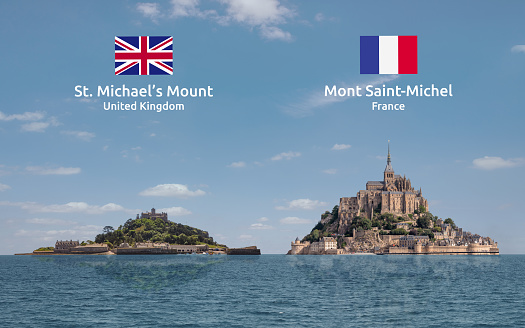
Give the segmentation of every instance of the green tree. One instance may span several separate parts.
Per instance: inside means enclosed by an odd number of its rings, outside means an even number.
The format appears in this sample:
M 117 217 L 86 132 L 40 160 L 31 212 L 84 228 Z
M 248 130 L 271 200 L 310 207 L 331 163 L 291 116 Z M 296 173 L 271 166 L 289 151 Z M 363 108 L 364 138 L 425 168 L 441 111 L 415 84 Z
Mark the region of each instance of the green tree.
M 314 230 L 323 230 L 324 226 L 321 222 L 322 221 L 319 221 L 316 226 L 312 229 L 312 233 L 313 231 Z
M 454 222 L 451 218 L 447 218 L 444 222 L 446 224 L 450 224 L 455 230 L 456 228 L 456 226 Z
M 417 220 L 417 226 L 424 229 L 428 229 L 431 227 L 432 221 L 429 217 L 425 215 L 421 215 Z
M 312 236 L 313 241 L 318 241 L 319 239 L 319 230 L 315 229 L 314 229 L 311 234 Z
M 407 235 L 408 233 L 405 229 L 399 228 L 395 229 L 394 229 L 390 231 L 390 234 L 393 235 Z
M 338 205 L 335 205 L 333 208 L 331 213 L 333 218 L 337 218 L 338 217 L 338 213 L 339 207 Z

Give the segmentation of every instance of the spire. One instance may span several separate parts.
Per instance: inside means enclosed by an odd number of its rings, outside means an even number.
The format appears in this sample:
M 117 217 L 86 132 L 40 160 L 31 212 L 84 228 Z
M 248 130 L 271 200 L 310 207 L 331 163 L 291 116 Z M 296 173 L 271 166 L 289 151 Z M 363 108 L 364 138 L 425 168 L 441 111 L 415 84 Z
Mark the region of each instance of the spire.
M 387 164 L 390 164 L 391 162 L 390 150 L 389 143 L 390 145 L 390 140 L 388 140 L 388 151 Z
M 387 164 L 385 169 L 385 173 L 387 172 L 391 172 L 393 173 L 394 171 L 391 165 L 391 161 L 390 150 L 389 144 L 390 140 L 388 140 L 388 151 Z

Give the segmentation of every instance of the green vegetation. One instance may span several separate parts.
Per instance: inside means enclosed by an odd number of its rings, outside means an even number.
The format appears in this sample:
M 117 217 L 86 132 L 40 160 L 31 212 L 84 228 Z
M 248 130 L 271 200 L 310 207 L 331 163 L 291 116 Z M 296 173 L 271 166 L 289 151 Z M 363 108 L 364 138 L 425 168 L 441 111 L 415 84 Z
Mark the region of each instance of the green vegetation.
M 128 219 L 125 224 L 116 229 L 110 226 L 104 227 L 103 232 L 95 237 L 95 243 L 105 243 L 111 248 L 119 245 L 124 242 L 133 245 L 138 242 L 144 242 L 148 241 L 155 242 L 165 242 L 171 244 L 193 245 L 200 244 L 207 244 L 211 247 L 225 246 L 217 244 L 209 235 L 208 232 L 189 226 L 178 223 L 170 222 L 166 222 L 159 218 L 155 220 L 147 219 Z
M 419 214 L 426 213 L 426 209 L 424 205 L 419 205 L 418 210 L 417 208 L 414 212 L 415 214 Z
M 450 218 L 446 218 L 448 219 L 444 220 L 445 225 L 446 224 L 450 224 L 453 228 L 453 229 L 457 229 L 457 227 L 453 220 Z
M 54 249 L 54 247 L 41 247 L 35 250 L 36 251 L 53 251 Z
M 390 231 L 391 236 L 392 235 L 407 235 L 409 232 L 404 229 L 400 228 L 397 228 Z
M 424 213 L 418 218 L 416 222 L 418 227 L 425 229 L 429 229 L 433 225 L 432 222 L 432 215 L 429 213 Z
M 401 216 L 395 216 L 391 213 L 380 213 L 381 206 L 379 204 L 374 210 L 373 219 L 359 216 L 353 218 L 350 226 L 343 235 L 349 237 L 353 236 L 353 230 L 360 231 L 370 230 L 377 227 L 380 235 L 408 235 L 406 234 L 428 236 L 433 240 L 436 232 L 442 232 L 442 228 L 437 225 L 438 217 L 427 211 L 422 204 L 414 213 L 419 214 L 416 222 L 416 226 L 412 226 L 414 218 L 414 214 L 408 214 L 408 218 Z M 321 216 L 321 221 L 318 222 L 308 235 L 303 238 L 302 241 L 316 242 L 325 236 L 336 234 L 339 228 L 338 214 L 339 206 L 334 206 L 332 212 L 326 211 Z M 397 228 L 397 223 L 407 222 L 409 231 L 402 228 Z M 455 229 L 457 228 L 453 220 L 449 218 L 443 222 L 450 224 Z
M 321 216 L 321 221 L 319 221 L 309 234 L 305 236 L 301 241 L 317 242 L 322 237 L 326 237 L 337 231 L 337 226 L 334 232 L 329 228 L 336 222 L 338 218 L 338 214 L 339 206 L 337 205 L 333 207 L 332 212 L 326 211 Z M 331 216 L 330 220 L 325 223 L 321 223 L 325 220 Z

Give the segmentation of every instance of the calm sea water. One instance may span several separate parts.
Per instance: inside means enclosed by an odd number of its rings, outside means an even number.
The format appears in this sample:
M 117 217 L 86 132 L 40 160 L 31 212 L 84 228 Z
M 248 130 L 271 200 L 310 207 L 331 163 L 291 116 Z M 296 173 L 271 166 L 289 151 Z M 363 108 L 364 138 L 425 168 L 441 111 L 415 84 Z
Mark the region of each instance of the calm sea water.
M 295 256 L 273 255 L 251 256 L 160 255 L 156 256 L 0 256 L 0 326 L 5 327 L 525 327 L 525 256 L 517 255 L 485 256 Z

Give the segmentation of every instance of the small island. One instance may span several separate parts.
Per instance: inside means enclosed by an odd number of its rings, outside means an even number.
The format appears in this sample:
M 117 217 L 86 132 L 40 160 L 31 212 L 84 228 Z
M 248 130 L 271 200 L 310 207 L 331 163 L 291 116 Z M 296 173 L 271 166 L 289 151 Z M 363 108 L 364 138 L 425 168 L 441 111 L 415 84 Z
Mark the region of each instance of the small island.
M 308 235 L 291 243 L 291 250 L 286 254 L 293 255 L 377 254 L 429 254 L 452 255 L 499 255 L 498 244 L 489 237 L 485 237 L 460 229 L 451 218 L 441 219 L 429 212 L 428 202 L 423 196 L 421 189 L 417 190 L 412 187 L 410 179 L 395 174 L 391 164 L 390 147 L 388 147 L 387 165 L 384 171 L 383 181 L 368 181 L 365 190 L 360 190 L 355 197 L 341 197 L 338 205 L 321 215 L 321 219 Z
M 80 242 L 71 240 L 57 240 L 54 247 L 42 247 L 30 253 L 23 255 L 77 255 L 81 254 L 108 255 L 144 255 L 167 254 L 217 254 L 240 255 L 260 255 L 260 250 L 255 246 L 240 248 L 229 248 L 225 245 L 216 243 L 208 232 L 186 225 L 169 221 L 167 212 L 157 213 L 153 207 L 150 212 L 143 212 L 134 219 L 130 219 L 116 229 L 111 226 L 105 226 L 102 233 L 97 235 L 93 241 L 89 240 Z

